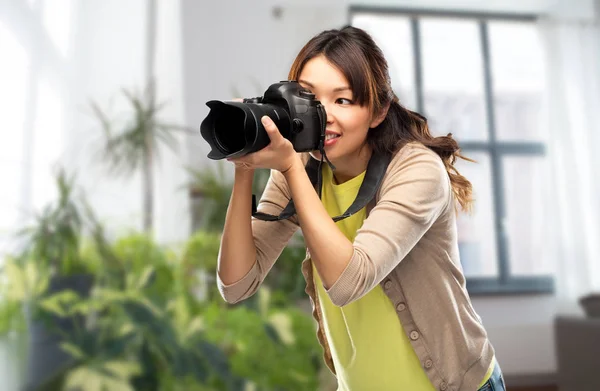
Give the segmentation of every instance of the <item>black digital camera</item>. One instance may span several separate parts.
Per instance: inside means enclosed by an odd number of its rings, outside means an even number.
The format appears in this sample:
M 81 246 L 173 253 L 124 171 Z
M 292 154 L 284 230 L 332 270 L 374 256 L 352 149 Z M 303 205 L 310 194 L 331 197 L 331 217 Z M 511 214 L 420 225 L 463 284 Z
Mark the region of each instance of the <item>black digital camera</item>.
M 208 158 L 215 160 L 240 157 L 261 150 L 269 144 L 270 140 L 260 120 L 262 116 L 267 115 L 273 120 L 282 135 L 291 142 L 296 152 L 306 152 L 321 149 L 325 140 L 326 118 L 326 113 L 322 104 L 316 99 L 315 95 L 305 89 L 296 81 L 283 81 L 271 85 L 261 97 L 245 99 L 241 102 L 212 100 L 206 103 L 210 110 L 209 114 L 202 122 L 200 128 L 201 134 L 211 147 Z

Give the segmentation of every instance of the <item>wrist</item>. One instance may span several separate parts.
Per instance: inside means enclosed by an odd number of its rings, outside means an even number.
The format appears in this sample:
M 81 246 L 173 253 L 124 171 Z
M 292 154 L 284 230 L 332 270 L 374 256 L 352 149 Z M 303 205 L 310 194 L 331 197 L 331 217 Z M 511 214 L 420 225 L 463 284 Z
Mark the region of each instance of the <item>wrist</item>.
M 302 161 L 300 157 L 300 155 L 296 154 L 287 170 L 281 172 L 287 180 L 288 176 L 295 175 L 295 172 L 300 171 L 304 171 L 305 169 Z
M 234 178 L 237 182 L 239 180 L 246 181 L 252 181 L 254 177 L 254 173 L 255 171 L 254 169 L 236 166 L 234 172 Z

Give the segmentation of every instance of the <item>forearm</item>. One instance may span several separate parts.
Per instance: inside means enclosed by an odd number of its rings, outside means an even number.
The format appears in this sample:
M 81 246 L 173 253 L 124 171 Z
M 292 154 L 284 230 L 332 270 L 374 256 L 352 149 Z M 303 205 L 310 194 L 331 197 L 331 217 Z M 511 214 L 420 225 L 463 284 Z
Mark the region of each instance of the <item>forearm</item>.
M 312 259 L 323 283 L 327 289 L 334 284 L 345 269 L 353 255 L 353 245 L 338 228 L 326 210 L 314 189 L 307 175 L 299 157 L 296 162 L 284 175 L 289 186 L 303 234 Z
M 252 199 L 252 185 L 254 172 L 238 168 L 235 169 L 235 179 L 232 193 L 226 216 L 222 238 L 218 264 L 218 272 L 222 282 L 227 285 L 237 282 L 245 276 L 250 270 L 256 261 L 256 249 L 252 232 L 251 219 Z

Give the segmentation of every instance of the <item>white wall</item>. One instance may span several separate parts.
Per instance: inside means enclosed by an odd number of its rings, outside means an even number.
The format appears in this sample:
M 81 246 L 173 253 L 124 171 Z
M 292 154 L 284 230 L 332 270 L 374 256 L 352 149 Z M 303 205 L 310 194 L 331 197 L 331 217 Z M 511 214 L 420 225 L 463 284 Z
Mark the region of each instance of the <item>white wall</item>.
M 207 113 L 205 102 L 211 99 L 228 99 L 232 97 L 232 84 L 237 87 L 242 96 L 254 96 L 259 93 L 251 81 L 254 77 L 263 90 L 271 83 L 284 79 L 295 55 L 308 38 L 324 29 L 338 27 L 347 22 L 347 5 L 360 3 L 356 1 L 335 0 L 326 2 L 310 1 L 245 1 L 197 2 L 189 0 L 183 2 L 185 104 L 187 122 L 198 125 Z M 474 306 L 483 319 L 504 371 L 508 376 L 553 373 L 556 369 L 553 335 L 553 319 L 557 311 L 579 312 L 574 303 L 568 303 L 564 309 L 552 296 L 512 296 L 508 297 L 474 297 Z M 593 1 L 525 0 L 488 1 L 480 0 L 377 0 L 363 0 L 360 4 L 394 6 L 408 8 L 454 9 L 464 11 L 517 12 L 588 20 L 593 14 Z M 195 165 L 209 164 L 205 157 L 208 149 L 199 135 L 189 142 L 190 156 Z M 281 7 L 281 18 L 275 19 L 272 14 L 275 7 Z
M 261 95 L 270 84 L 287 78 L 287 74 L 296 53 L 310 37 L 324 29 L 346 23 L 346 8 L 342 5 L 314 5 L 308 6 L 291 4 L 283 7 L 281 17 L 277 19 L 272 16 L 276 5 L 269 1 L 247 1 L 197 2 L 190 0 L 183 2 L 184 74 L 185 86 L 186 122 L 194 124 L 197 128 L 208 112 L 205 102 L 212 99 L 231 99 L 238 93 L 245 97 Z M 190 141 L 190 158 L 195 165 L 206 164 L 207 146 L 199 134 Z

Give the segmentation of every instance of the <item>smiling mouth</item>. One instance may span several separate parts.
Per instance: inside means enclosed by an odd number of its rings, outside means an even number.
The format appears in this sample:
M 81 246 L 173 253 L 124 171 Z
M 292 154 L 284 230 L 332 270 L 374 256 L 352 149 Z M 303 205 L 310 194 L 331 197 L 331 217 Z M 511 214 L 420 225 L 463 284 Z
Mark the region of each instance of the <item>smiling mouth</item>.
M 341 136 L 337 134 L 327 134 L 325 137 L 325 141 L 326 141 L 333 139 L 338 138 Z

